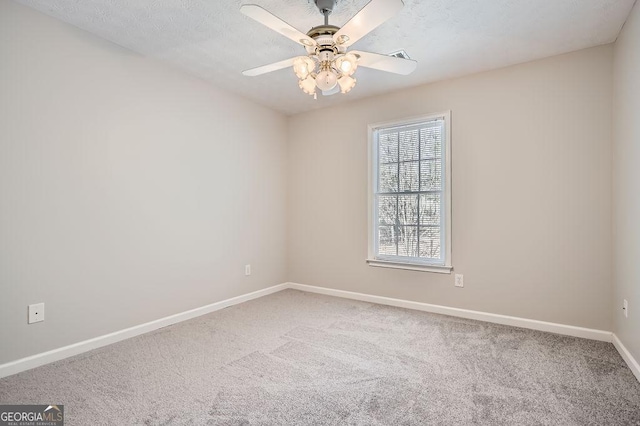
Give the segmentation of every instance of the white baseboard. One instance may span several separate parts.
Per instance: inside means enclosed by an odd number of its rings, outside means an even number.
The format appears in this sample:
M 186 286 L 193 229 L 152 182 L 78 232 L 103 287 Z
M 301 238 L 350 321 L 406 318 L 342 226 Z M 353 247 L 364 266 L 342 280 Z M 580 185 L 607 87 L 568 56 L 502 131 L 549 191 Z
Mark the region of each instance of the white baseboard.
M 412 301 L 340 290 L 294 283 L 287 283 L 288 288 L 304 291 L 351 299 L 423 311 L 440 314 L 512 326 L 583 338 L 608 342 L 612 342 L 612 332 L 579 327 L 535 320 L 489 313 Z
M 221 301 L 139 325 L 49 351 L 24 358 L 0 365 L 0 378 L 8 376 L 46 364 L 53 362 L 98 348 L 149 332 L 222 309 L 283 290 L 287 288 L 288 284 L 281 284 Z
M 405 300 L 295 283 L 284 283 L 180 313 L 98 337 L 0 365 L 0 378 L 8 376 L 95 349 L 187 320 L 289 288 L 297 290 L 356 300 L 417 310 L 537 330 L 601 341 L 612 342 L 635 376 L 640 380 L 640 366 L 617 337 L 611 332 L 509 316 Z
M 627 349 L 619 339 L 615 333 L 613 335 L 613 343 L 623 359 L 629 367 L 639 382 L 640 380 L 640 365 L 638 362 Z

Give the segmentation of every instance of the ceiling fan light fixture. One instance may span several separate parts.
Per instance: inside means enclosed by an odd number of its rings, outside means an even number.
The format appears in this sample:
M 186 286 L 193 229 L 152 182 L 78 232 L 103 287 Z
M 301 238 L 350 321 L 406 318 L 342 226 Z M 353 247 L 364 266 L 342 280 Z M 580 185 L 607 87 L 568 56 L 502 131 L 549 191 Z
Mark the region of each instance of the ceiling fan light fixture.
M 307 94 L 311 95 L 315 95 L 316 83 L 313 77 L 313 76 L 310 75 L 304 79 L 300 79 L 299 82 L 299 86 L 302 91 Z
M 343 94 L 348 93 L 356 84 L 356 79 L 353 78 L 347 75 L 344 75 L 338 79 L 338 83 Z
M 291 67 L 299 80 L 298 84 L 301 90 L 315 98 L 319 88 L 325 97 L 338 92 L 347 93 L 355 87 L 356 80 L 353 76 L 359 66 L 376 69 L 402 75 L 408 75 L 416 69 L 417 62 L 410 59 L 402 52 L 397 52 L 391 55 L 355 51 L 347 52 L 348 48 L 399 11 L 404 5 L 403 0 L 371 0 L 342 27 L 329 24 L 328 19 L 338 0 L 313 0 L 324 17 L 324 25 L 313 27 L 306 35 L 256 4 L 246 4 L 239 7 L 242 13 L 300 45 L 305 46 L 306 56 L 300 56 L 284 60 L 271 64 L 243 71 L 245 76 L 255 76 L 285 68 Z
M 336 59 L 335 63 L 337 67 L 343 75 L 350 76 L 354 74 L 357 68 L 357 63 L 358 59 L 355 54 L 350 53 L 346 53 L 348 54 L 343 55 Z
M 314 71 L 315 67 L 315 62 L 310 58 L 306 56 L 301 56 L 294 59 L 293 66 L 294 71 L 297 77 L 301 80 L 305 79 Z
M 334 70 L 329 69 L 325 69 L 319 73 L 316 77 L 316 85 L 320 90 L 324 91 L 328 91 L 334 88 L 337 84 L 337 76 Z

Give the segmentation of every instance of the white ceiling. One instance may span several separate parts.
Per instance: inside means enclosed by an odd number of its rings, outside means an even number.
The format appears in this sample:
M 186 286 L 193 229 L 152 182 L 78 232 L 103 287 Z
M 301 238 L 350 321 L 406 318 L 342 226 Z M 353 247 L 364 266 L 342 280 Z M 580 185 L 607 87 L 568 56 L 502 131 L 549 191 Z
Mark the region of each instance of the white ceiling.
M 304 54 L 304 50 L 291 41 L 241 14 L 238 9 L 245 3 L 259 4 L 303 32 L 324 22 L 312 0 L 16 0 L 22 3 L 144 55 L 160 58 L 199 76 L 217 86 L 229 90 L 287 114 L 292 114 L 407 87 L 613 42 L 636 0 L 404 0 L 405 6 L 401 12 L 355 44 L 354 49 L 382 53 L 403 49 L 418 62 L 418 69 L 410 76 L 402 76 L 361 68 L 355 74 L 359 84 L 349 93 L 314 99 L 298 89 L 296 77 L 289 68 L 258 77 L 243 77 L 242 70 Z M 338 0 L 336 8 L 329 22 L 340 27 L 369 0 Z

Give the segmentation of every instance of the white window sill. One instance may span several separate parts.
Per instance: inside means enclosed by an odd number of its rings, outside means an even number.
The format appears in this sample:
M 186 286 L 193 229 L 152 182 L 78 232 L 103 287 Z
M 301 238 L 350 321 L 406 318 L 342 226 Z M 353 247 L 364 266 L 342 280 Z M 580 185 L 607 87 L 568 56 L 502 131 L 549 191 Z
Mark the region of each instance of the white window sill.
M 406 263 L 375 259 L 367 259 L 368 266 L 379 267 L 383 267 L 388 268 L 409 270 L 425 272 L 429 272 L 446 274 L 450 274 L 453 268 L 452 266 L 428 265 L 424 265 L 413 263 Z

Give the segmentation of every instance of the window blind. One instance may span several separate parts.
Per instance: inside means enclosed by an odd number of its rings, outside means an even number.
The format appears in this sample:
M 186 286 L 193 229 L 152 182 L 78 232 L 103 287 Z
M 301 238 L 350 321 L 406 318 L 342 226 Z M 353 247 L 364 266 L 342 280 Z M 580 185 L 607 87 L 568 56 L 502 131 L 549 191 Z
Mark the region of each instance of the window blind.
M 435 264 L 444 264 L 445 225 L 444 205 L 445 199 L 445 152 L 443 148 L 445 127 L 445 120 L 444 118 L 418 123 L 377 129 L 373 132 L 376 154 L 374 196 L 375 250 L 377 258 L 383 259 Z

